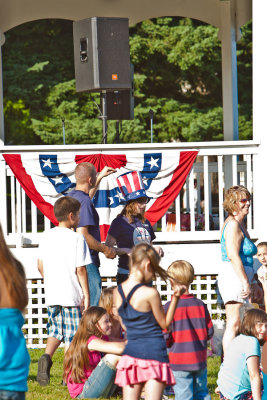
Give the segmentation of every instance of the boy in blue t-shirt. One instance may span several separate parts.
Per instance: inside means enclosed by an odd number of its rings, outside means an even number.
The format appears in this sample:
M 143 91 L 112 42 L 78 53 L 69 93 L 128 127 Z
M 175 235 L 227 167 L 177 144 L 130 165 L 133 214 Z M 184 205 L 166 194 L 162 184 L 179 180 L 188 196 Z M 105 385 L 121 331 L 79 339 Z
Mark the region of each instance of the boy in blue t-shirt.
M 102 285 L 101 277 L 99 271 L 100 263 L 99 256 L 99 252 L 101 252 L 108 258 L 112 259 L 116 257 L 116 251 L 102 243 L 101 242 L 100 235 L 99 218 L 98 214 L 91 199 L 94 195 L 97 187 L 103 177 L 107 176 L 116 171 L 110 167 L 106 167 L 97 175 L 94 165 L 88 162 L 83 162 L 76 166 L 75 171 L 76 187 L 68 195 L 78 200 L 81 204 L 80 215 L 80 220 L 77 231 L 83 235 L 89 248 L 92 259 L 92 262 L 86 266 L 89 281 L 90 303 L 91 306 L 97 306 L 99 302 Z

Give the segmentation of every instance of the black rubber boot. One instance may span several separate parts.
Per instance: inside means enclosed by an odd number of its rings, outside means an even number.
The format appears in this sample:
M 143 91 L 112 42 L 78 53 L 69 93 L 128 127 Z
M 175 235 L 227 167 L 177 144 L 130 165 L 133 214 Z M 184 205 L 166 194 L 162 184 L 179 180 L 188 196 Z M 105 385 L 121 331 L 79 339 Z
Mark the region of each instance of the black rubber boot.
M 40 385 L 41 386 L 45 386 L 49 384 L 50 382 L 50 370 L 52 366 L 53 363 L 49 355 L 47 354 L 43 354 L 39 360 L 38 363 L 38 367 L 37 380 Z

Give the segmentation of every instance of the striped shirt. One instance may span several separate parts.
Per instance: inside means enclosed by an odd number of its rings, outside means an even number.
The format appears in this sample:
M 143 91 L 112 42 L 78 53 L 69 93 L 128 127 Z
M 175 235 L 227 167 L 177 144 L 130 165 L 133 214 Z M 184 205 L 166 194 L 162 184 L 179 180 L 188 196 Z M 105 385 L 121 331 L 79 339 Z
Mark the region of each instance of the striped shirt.
M 170 326 L 170 334 L 165 333 L 165 337 L 167 344 L 171 334 L 172 344 L 169 350 L 169 357 L 171 368 L 175 371 L 194 371 L 206 368 L 207 364 L 207 341 L 213 336 L 213 325 L 207 307 L 202 300 L 196 298 L 191 294 L 185 294 L 180 297 L 175 313 L 174 318 Z M 164 306 L 165 313 L 167 312 L 170 302 L 167 302 Z

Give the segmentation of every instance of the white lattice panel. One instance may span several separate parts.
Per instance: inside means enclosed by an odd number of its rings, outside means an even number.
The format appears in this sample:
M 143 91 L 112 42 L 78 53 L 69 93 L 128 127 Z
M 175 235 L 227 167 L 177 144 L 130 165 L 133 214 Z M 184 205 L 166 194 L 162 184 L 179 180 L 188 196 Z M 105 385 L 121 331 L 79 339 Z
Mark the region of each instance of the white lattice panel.
M 23 331 L 29 348 L 43 348 L 46 344 L 47 335 L 46 331 L 47 317 L 47 310 L 44 305 L 45 301 L 44 294 L 44 285 L 42 279 L 29 280 L 27 284 L 29 297 L 29 301 L 27 311 L 25 315 L 25 323 L 23 327 Z M 203 300 L 207 305 L 212 318 L 216 318 L 224 314 L 224 310 L 221 306 L 220 302 L 217 301 L 216 286 L 216 276 L 206 275 L 197 275 L 191 286 L 191 292 L 197 297 Z M 158 278 L 157 277 L 156 284 L 157 288 L 161 296 L 163 304 L 171 299 L 171 286 Z M 103 277 L 102 282 L 102 287 L 116 286 L 116 281 L 114 277 Z

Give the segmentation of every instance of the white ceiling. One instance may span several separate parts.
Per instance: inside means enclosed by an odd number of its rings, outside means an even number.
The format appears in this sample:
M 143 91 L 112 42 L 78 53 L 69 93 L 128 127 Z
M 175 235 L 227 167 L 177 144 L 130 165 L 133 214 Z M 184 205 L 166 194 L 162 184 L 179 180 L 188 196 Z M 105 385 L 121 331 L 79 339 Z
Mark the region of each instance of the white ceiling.
M 168 16 L 177 16 L 188 17 L 200 20 L 220 28 L 222 23 L 220 15 L 220 6 L 222 2 L 232 2 L 236 18 L 236 27 L 240 27 L 252 17 L 252 0 L 150 0 L 50 0 L 0 0 L 0 31 L 4 32 L 14 27 L 27 22 L 40 19 L 55 18 L 71 20 L 79 20 L 95 16 L 102 17 L 128 17 L 131 25 L 141 21 L 155 17 Z

